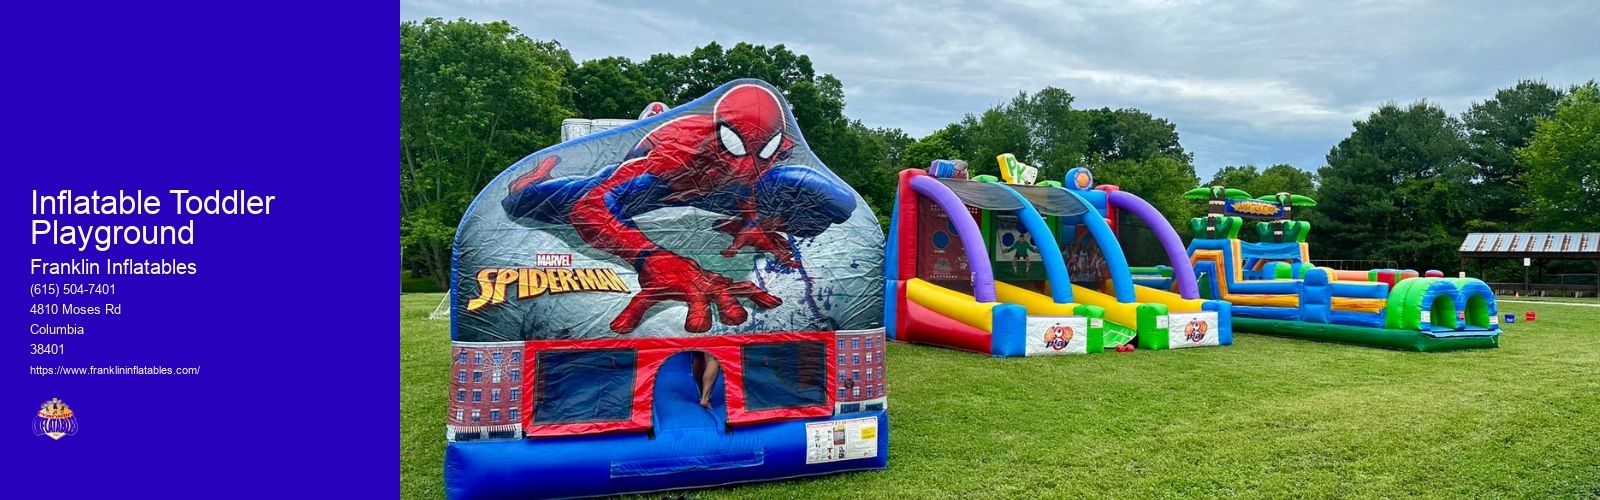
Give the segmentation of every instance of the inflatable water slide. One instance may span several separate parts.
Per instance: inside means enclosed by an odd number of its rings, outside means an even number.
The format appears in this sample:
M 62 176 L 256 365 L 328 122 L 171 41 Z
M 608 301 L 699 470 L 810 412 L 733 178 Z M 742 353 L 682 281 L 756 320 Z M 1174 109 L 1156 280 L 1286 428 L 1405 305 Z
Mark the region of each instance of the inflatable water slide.
M 1191 219 L 1190 226 L 1196 235 L 1188 247 L 1191 267 L 1198 276 L 1202 296 L 1225 300 L 1233 304 L 1234 323 L 1241 331 L 1417 351 L 1439 351 L 1498 347 L 1500 330 L 1493 291 L 1480 280 L 1468 278 L 1443 278 L 1441 272 L 1386 269 L 1362 271 L 1337 270 L 1312 264 L 1306 237 L 1310 230 L 1308 222 L 1292 220 L 1293 208 L 1315 206 L 1315 201 L 1304 196 L 1281 193 L 1253 199 L 1241 190 L 1215 186 L 1192 189 L 1187 196 L 1208 201 L 1207 217 Z M 1255 219 L 1259 242 L 1246 242 L 1237 237 L 1245 219 Z M 1142 281 L 1148 283 L 1162 279 L 1147 272 Z
M 1232 343 L 1226 319 L 1227 303 L 1186 298 L 1164 291 L 1134 287 L 1122 251 L 1100 211 L 1078 194 L 1052 181 L 1028 186 L 1025 166 L 1002 154 L 1002 166 L 1018 167 L 1016 173 L 1001 170 L 1008 183 L 989 175 L 964 180 L 965 163 L 937 160 L 926 170 L 902 170 L 885 255 L 885 326 L 891 340 L 942 346 L 990 354 L 998 357 L 1095 353 L 1132 342 L 1148 350 Z M 1103 261 L 1101 277 L 1091 282 L 1075 283 L 1065 241 L 1081 229 L 1093 237 L 1084 239 L 1103 259 L 1083 264 L 1085 269 Z

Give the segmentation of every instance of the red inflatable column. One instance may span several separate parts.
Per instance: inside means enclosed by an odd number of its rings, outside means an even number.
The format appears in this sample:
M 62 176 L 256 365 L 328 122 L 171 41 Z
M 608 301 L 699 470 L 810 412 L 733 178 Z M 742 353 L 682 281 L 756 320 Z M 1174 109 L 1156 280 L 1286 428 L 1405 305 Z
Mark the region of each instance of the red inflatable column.
M 1377 270 L 1376 275 L 1377 281 L 1385 284 L 1392 290 L 1397 281 L 1397 272 L 1394 270 Z
M 898 205 L 895 209 L 898 217 L 897 234 L 889 235 L 897 247 L 895 304 L 885 304 L 885 307 L 895 307 L 895 340 L 905 342 L 911 341 L 914 336 L 911 330 L 910 313 L 907 307 L 906 282 L 916 276 L 920 217 L 918 209 L 920 197 L 910 186 L 911 180 L 920 175 L 927 175 L 924 171 L 913 169 L 905 169 L 898 176 Z
M 899 280 L 908 280 L 916 276 L 916 267 L 918 253 L 920 216 L 918 212 L 920 197 L 910 186 L 911 180 L 917 176 L 928 175 L 925 171 L 914 169 L 901 170 L 898 181 L 899 203 L 897 209 L 899 216 L 898 234 L 891 236 L 897 238 L 897 267 Z

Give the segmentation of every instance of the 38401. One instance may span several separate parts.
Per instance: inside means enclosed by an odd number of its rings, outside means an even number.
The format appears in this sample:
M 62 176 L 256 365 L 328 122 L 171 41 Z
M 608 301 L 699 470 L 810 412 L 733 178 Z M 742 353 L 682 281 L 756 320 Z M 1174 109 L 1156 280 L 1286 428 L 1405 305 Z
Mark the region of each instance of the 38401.
M 30 354 L 38 355 L 39 354 L 62 354 L 64 351 L 64 344 L 30 344 Z

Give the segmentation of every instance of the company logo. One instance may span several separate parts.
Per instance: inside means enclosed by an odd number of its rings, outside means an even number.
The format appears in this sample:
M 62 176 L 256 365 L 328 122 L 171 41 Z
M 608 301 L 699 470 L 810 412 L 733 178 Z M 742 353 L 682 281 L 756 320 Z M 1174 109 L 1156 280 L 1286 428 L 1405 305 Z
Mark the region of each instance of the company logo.
M 562 267 L 571 268 L 573 262 L 571 254 L 545 254 L 541 253 L 536 255 L 536 266 L 546 268 L 558 268 Z
M 1204 339 L 1209 329 L 1208 323 L 1201 319 L 1192 319 L 1186 324 L 1184 337 L 1188 342 L 1197 343 Z
M 476 311 L 486 307 L 506 303 L 514 296 L 517 300 L 531 299 L 547 294 L 561 294 L 575 292 L 605 292 L 630 293 L 630 289 L 611 268 L 538 268 L 484 268 L 477 273 L 479 296 L 470 299 L 467 304 L 467 311 Z M 540 254 L 537 259 L 543 260 L 549 255 L 552 261 L 557 261 L 564 256 L 567 264 L 571 264 L 571 255 L 561 254 Z
M 78 431 L 78 425 L 73 411 L 58 398 L 54 398 L 41 404 L 41 409 L 37 412 L 33 422 L 33 431 L 36 436 L 47 436 L 57 440 L 65 436 L 75 435 Z
M 1058 351 L 1065 349 L 1073 337 L 1074 333 L 1073 329 L 1068 325 L 1054 325 L 1047 329 L 1044 335 L 1044 346 L 1051 349 Z

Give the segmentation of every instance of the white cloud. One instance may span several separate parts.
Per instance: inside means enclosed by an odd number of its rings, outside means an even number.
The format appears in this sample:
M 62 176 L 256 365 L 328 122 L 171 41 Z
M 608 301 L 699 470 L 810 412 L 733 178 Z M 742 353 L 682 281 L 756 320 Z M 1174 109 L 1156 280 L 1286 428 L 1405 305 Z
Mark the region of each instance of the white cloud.
M 900 127 L 917 137 L 1025 91 L 1056 85 L 1075 94 L 1079 107 L 1135 107 L 1178 123 L 1186 147 L 1194 151 L 1203 176 L 1226 164 L 1289 162 L 1308 170 L 1319 167 L 1328 148 L 1349 133 L 1350 125 L 1384 102 L 1428 98 L 1455 113 L 1522 78 L 1545 78 L 1560 85 L 1600 77 L 1599 3 L 1582 1 L 1536 3 L 1415 1 L 1214 3 L 1183 0 L 1012 1 L 993 3 L 942 1 L 857 2 L 751 2 L 729 5 L 706 2 L 579 2 L 532 0 L 402 0 L 402 19 L 466 17 L 479 20 L 507 19 L 534 38 L 559 40 L 579 59 L 619 55 L 639 59 L 659 52 L 683 53 L 708 42 L 782 44 L 811 57 L 818 71 L 834 74 L 845 83 L 849 115 L 873 126 Z

